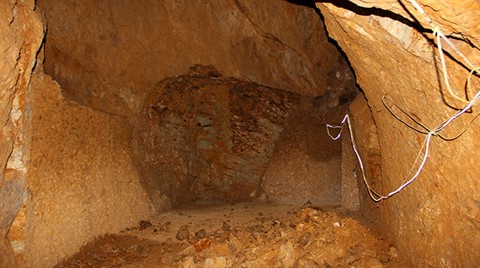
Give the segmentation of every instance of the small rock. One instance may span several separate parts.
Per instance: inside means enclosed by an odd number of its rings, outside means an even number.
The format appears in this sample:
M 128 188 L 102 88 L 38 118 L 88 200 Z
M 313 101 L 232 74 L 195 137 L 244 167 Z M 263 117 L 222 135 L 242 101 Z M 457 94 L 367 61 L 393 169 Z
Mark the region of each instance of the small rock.
M 195 237 L 199 239 L 201 239 L 207 237 L 207 233 L 206 233 L 205 229 L 202 229 L 200 230 L 195 233 Z
M 153 226 L 151 222 L 143 220 L 141 222 L 140 220 L 139 226 L 140 230 L 144 230 L 145 229 Z
M 310 242 L 312 235 L 310 232 L 308 232 L 304 234 L 297 240 L 298 245 L 302 247 L 304 247 Z
M 380 255 L 379 259 L 381 263 L 387 264 L 386 263 L 390 262 L 390 255 L 388 253 L 384 252 L 383 251 Z
M 209 238 L 204 238 L 202 239 L 201 239 L 194 244 L 194 246 L 197 252 L 199 252 L 209 247 L 211 247 L 210 246 L 212 242 Z
M 347 258 L 347 263 L 348 265 L 352 265 L 353 264 L 359 260 L 360 260 L 360 258 L 356 253 L 349 251 L 349 254 Z
M 389 252 L 390 258 L 394 260 L 398 258 L 398 252 L 396 248 L 394 247 L 390 247 Z
M 367 261 L 369 262 L 366 263 L 366 267 L 375 268 L 383 268 L 384 266 L 380 261 L 380 260 L 374 258 Z
M 107 243 L 101 246 L 101 252 L 106 253 L 110 253 L 113 249 L 113 245 L 109 243 Z
M 328 261 L 326 261 L 324 265 L 325 268 L 332 268 L 337 266 L 333 264 Z
M 320 266 L 315 262 L 312 260 L 306 257 L 301 257 L 303 258 L 298 259 L 294 265 L 293 267 L 296 268 L 315 268 Z
M 229 238 L 229 242 L 230 248 L 233 254 L 235 254 L 242 251 L 244 248 L 244 243 L 234 235 L 232 233 Z
M 296 257 L 296 253 L 293 245 L 289 242 L 286 243 L 281 245 L 278 252 L 277 256 L 278 260 L 278 266 L 283 267 L 293 267 Z
M 333 225 L 335 227 L 340 227 L 341 226 L 339 222 L 334 222 Z
M 204 268 L 215 268 L 228 267 L 231 265 L 230 261 L 227 261 L 226 257 L 218 257 L 214 258 L 209 258 L 205 260 Z
M 330 234 L 325 235 L 324 237 L 322 237 L 323 239 L 324 240 L 320 239 L 321 241 L 327 243 L 325 244 L 330 244 L 334 242 L 335 240 L 335 239 L 334 235 Z
M 226 231 L 231 231 L 231 227 L 228 223 L 224 221 L 222 227 L 223 230 Z
M 182 225 L 177 232 L 176 237 L 177 239 L 181 241 L 189 238 L 189 234 L 188 225 Z
M 264 232 L 264 228 L 263 225 L 259 224 L 252 226 L 248 228 L 248 231 L 256 233 L 259 233 Z
M 310 207 L 312 204 L 313 203 L 309 200 L 303 204 L 303 207 Z

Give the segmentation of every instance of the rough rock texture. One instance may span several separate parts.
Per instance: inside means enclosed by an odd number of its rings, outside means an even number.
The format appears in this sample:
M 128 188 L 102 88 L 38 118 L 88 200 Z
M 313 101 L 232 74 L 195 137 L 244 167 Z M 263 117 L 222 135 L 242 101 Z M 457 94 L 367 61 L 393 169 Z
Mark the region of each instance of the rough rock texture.
M 48 24 L 48 36 L 46 40 L 46 73 L 58 81 L 67 97 L 85 105 L 117 114 L 131 115 L 139 110 L 147 93 L 159 79 L 183 73 L 193 64 L 213 65 L 226 76 L 240 78 L 270 87 L 287 89 L 293 92 L 317 96 L 325 93 L 328 72 L 336 74 L 338 51 L 326 38 L 323 24 L 315 10 L 285 1 L 260 1 L 252 0 L 198 1 L 170 0 L 166 1 L 146 0 L 135 4 L 130 0 L 106 1 L 70 1 L 40 0 L 38 6 L 45 10 Z
M 291 116 L 286 124 L 286 128 L 276 146 L 275 152 L 262 178 L 262 187 L 270 201 L 293 203 L 312 201 L 327 204 L 339 204 L 342 197 L 341 187 L 343 187 L 341 171 L 342 161 L 341 145 L 331 140 L 325 131 L 325 124 L 336 120 L 340 120 L 346 110 L 346 104 L 352 101 L 358 93 L 352 71 L 344 57 L 339 55 L 337 62 L 337 68 L 327 73 L 327 85 L 325 93 L 314 98 L 302 96 L 297 112 Z
M 130 158 L 131 125 L 122 117 L 109 115 L 63 100 L 59 86 L 51 78 L 42 74 L 33 77 L 31 86 L 32 110 L 32 133 L 28 181 L 29 195 L 26 216 L 27 228 L 25 241 L 15 241 L 24 245 L 21 267 L 49 267 L 78 250 L 83 245 L 97 236 L 110 232 L 117 232 L 149 215 L 149 204 L 147 196 L 140 185 L 138 176 Z
M 382 174 L 376 190 L 385 194 L 397 188 L 407 177 L 425 136 L 414 131 L 395 119 L 385 108 L 380 100 L 386 93 L 410 114 L 432 129 L 456 111 L 452 107 L 460 107 L 463 103 L 451 97 L 444 87 L 439 85 L 439 74 L 432 45 L 424 37 L 432 37 L 428 32 L 420 33 L 413 20 L 397 1 L 370 0 L 366 1 L 353 1 L 363 6 L 376 8 L 364 8 L 350 3 L 340 7 L 330 3 L 316 3 L 324 16 L 329 35 L 336 40 L 348 56 L 357 76 L 357 81 L 364 91 L 376 125 L 381 149 Z M 464 135 L 454 141 L 444 141 L 435 136 L 432 141 L 429 159 L 420 176 L 416 181 L 398 195 L 380 204 L 375 210 L 365 207 L 377 216 L 380 230 L 395 241 L 401 255 L 406 257 L 412 265 L 420 267 L 479 267 L 478 248 L 480 237 L 480 197 L 478 193 L 480 186 L 478 178 L 480 168 L 477 162 L 480 143 L 478 138 L 479 124 L 476 120 Z M 419 2 L 446 34 L 455 32 L 455 36 L 463 36 L 464 40 L 453 40 L 462 52 L 479 66 L 479 2 L 474 0 L 460 1 L 431 1 L 423 0 Z M 446 59 L 454 92 L 461 97 L 465 95 L 463 90 L 468 72 L 450 59 Z M 461 131 L 478 111 L 471 114 L 466 114 L 442 133 L 450 137 Z M 429 27 L 407 1 L 400 1 L 424 26 Z M 371 125 L 355 124 L 354 129 L 365 133 L 362 129 Z M 359 143 L 365 143 L 366 137 L 359 139 Z
M 149 227 L 143 229 L 138 225 L 132 226 L 119 234 L 102 237 L 85 246 L 80 252 L 56 266 L 56 268 L 85 267 L 137 267 L 160 268 L 166 267 L 197 268 L 222 268 L 245 267 L 259 268 L 270 267 L 308 268 L 325 267 L 338 267 L 399 268 L 410 267 L 403 263 L 395 247 L 390 245 L 376 234 L 339 208 L 300 207 L 300 205 L 267 203 L 240 203 L 231 205 L 197 206 L 166 212 L 151 219 Z M 184 230 L 190 230 L 189 235 L 182 236 L 183 240 L 177 239 L 176 234 Z
M 332 85 L 350 75 L 338 59 L 338 52 L 327 42 L 322 25 L 314 11 L 283 1 L 278 2 L 245 0 L 217 1 L 142 1 L 142 5 L 124 1 L 38 1 L 47 12 L 49 28 L 46 49 L 46 71 L 63 85 L 64 96 L 83 104 L 106 112 L 136 117 L 150 88 L 161 78 L 181 73 L 194 63 L 213 64 L 226 75 L 253 81 L 268 86 L 319 97 L 316 101 L 335 107 L 352 97 L 336 91 Z M 0 118 L 2 125 L 0 144 L 0 160 L 4 168 L 0 168 L 0 266 L 12 267 L 13 257 L 5 236 L 14 221 L 8 234 L 20 263 L 33 267 L 50 266 L 73 252 L 89 240 L 108 231 L 114 232 L 148 214 L 148 201 L 129 158 L 132 126 L 125 119 L 66 102 L 62 99 L 58 85 L 39 74 L 29 94 L 28 85 L 43 35 L 41 19 L 35 14 L 33 1 L 1 1 Z M 360 150 L 366 161 L 368 178 L 377 191 L 385 194 L 399 186 L 409 174 L 412 164 L 425 136 L 414 132 L 386 111 L 381 99 L 386 93 L 410 114 L 430 127 L 438 125 L 464 103 L 446 90 L 434 54 L 427 22 L 406 0 L 354 0 L 336 1 L 318 3 L 331 37 L 335 38 L 348 56 L 368 102 L 355 101 L 351 108 L 353 126 Z M 457 140 L 446 142 L 434 136 L 428 161 L 417 181 L 388 201 L 376 205 L 361 195 L 362 213 L 378 225 L 380 231 L 395 241 L 401 255 L 417 267 L 479 267 L 478 246 L 480 239 L 480 202 L 478 172 L 479 123 L 475 120 L 466 133 Z M 253 164 L 255 177 L 242 185 L 242 191 L 232 191 L 219 179 L 222 168 L 211 164 L 227 160 L 207 153 L 213 143 L 205 139 L 216 126 L 209 126 L 210 118 L 198 116 L 189 110 L 188 101 L 177 101 L 175 113 L 152 107 L 151 119 L 170 113 L 172 121 L 161 121 L 175 124 L 180 112 L 190 120 L 177 125 L 196 131 L 186 139 L 188 155 L 172 136 L 157 136 L 170 139 L 171 143 L 156 146 L 176 146 L 172 159 L 205 159 L 185 169 L 188 176 L 183 177 L 185 162 L 168 165 L 181 179 L 178 186 L 166 184 L 168 194 L 203 193 L 186 199 L 215 199 L 218 188 L 221 197 L 233 192 L 233 200 L 258 188 L 260 173 Z M 480 29 L 479 2 L 475 0 L 418 0 L 427 13 L 469 59 L 479 66 Z M 242 99 L 245 88 L 240 87 L 237 95 L 221 93 L 229 91 L 220 85 L 207 91 L 219 102 L 201 101 L 195 89 L 188 87 L 164 99 L 177 97 L 207 106 L 228 108 L 231 114 L 251 115 L 259 108 L 248 101 L 236 108 L 230 99 Z M 463 98 L 467 70 L 448 57 L 447 65 L 455 94 Z M 255 152 L 234 143 L 252 136 L 248 128 L 240 128 L 236 139 L 214 141 L 237 152 Z M 475 106 L 472 113 L 466 114 L 445 130 L 447 137 L 456 134 L 479 112 Z M 259 137 L 275 137 L 280 131 L 267 123 L 271 120 L 261 120 L 256 126 L 267 126 Z M 262 143 L 260 155 L 271 154 L 273 146 L 269 143 Z M 198 191 L 184 188 L 185 180 L 197 181 Z M 267 94 L 257 92 L 261 87 L 257 86 L 253 91 L 263 104 Z M 250 124 L 250 116 L 240 117 L 231 122 Z M 304 152 L 299 154 L 302 165 L 310 163 Z M 373 132 L 378 134 L 378 145 L 371 142 Z M 212 111 L 222 119 L 226 110 Z M 31 135 L 31 161 L 28 165 L 29 141 Z M 159 196 L 160 208 L 169 204 Z M 478 77 L 473 80 L 474 88 L 479 89 Z M 24 178 L 30 190 L 25 193 Z M 30 122 L 30 105 L 34 122 Z M 219 172 L 205 175 L 204 171 Z
M 32 70 L 36 62 L 36 54 L 39 49 L 44 34 L 42 21 L 34 10 L 34 1 L 6 1 L 0 1 L 0 90 L 0 191 L 0 267 L 14 267 L 14 259 L 10 244 L 6 237 L 10 227 L 16 216 L 25 198 L 25 181 L 27 156 L 28 152 L 29 114 L 28 87 Z
M 343 139 L 341 139 L 342 147 L 342 161 L 341 165 L 342 177 L 342 181 L 341 185 L 342 189 L 341 201 L 342 207 L 350 211 L 354 212 L 358 212 L 360 208 L 360 200 L 359 187 L 363 187 L 363 182 L 357 180 L 357 159 L 354 154 L 351 141 L 349 137 L 350 133 L 346 127 L 343 131 Z
M 335 120 L 340 120 L 347 106 L 337 106 L 333 109 L 327 109 L 328 101 L 326 97 L 323 104 L 317 99 L 303 98 L 296 113 L 290 118 L 280 139 L 277 143 L 274 155 L 262 179 L 262 186 L 271 202 L 304 203 L 308 201 L 327 204 L 340 204 L 342 183 L 341 170 L 342 161 L 341 144 L 331 140 L 325 131 L 325 123 Z
M 299 100 L 298 95 L 284 91 L 265 87 L 232 79 L 221 79 L 216 71 L 206 67 L 194 66 L 190 74 L 166 79 L 156 85 L 146 99 L 143 107 L 135 122 L 134 156 L 145 188 L 158 211 L 166 209 L 173 205 L 194 201 L 239 201 L 248 199 L 258 194 L 261 178 L 274 150 L 276 142 Z
M 357 148 L 364 164 L 364 169 L 369 185 L 375 189 L 383 189 L 381 154 L 381 150 L 378 137 L 377 128 L 366 100 L 363 95 L 359 95 L 349 106 L 349 112 Z M 370 198 L 362 176 L 361 170 L 356 156 L 353 150 L 350 134 L 345 130 L 343 137 L 342 164 L 345 170 L 343 172 L 343 181 L 342 186 L 350 189 L 345 189 L 342 195 L 347 203 L 349 199 L 353 201 L 357 197 L 357 202 L 362 209 L 361 213 L 364 218 L 372 223 L 379 219 L 375 210 L 376 205 Z

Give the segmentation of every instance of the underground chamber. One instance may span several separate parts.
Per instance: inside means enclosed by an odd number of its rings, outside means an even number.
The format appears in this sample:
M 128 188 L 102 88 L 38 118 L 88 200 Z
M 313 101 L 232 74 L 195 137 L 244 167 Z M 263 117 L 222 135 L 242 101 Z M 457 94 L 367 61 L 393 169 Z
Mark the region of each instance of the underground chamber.
M 477 267 L 480 218 L 476 157 L 476 100 L 479 33 L 475 28 L 479 7 L 475 1 L 436 3 L 408 0 L 391 3 L 380 1 L 260 1 L 59 1 L 39 0 L 6 3 L 1 45 L 4 49 L 2 115 L 4 122 L 1 157 L 5 167 L 0 182 L 1 211 L 0 267 Z

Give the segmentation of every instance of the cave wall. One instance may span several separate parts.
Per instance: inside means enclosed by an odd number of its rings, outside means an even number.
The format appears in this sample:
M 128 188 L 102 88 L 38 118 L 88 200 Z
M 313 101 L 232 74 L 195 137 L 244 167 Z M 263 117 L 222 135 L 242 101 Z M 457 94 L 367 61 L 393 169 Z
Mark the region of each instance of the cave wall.
M 166 76 L 180 73 L 196 62 L 213 63 L 227 75 L 282 88 L 308 95 L 322 96 L 320 101 L 333 107 L 349 98 L 354 90 L 352 73 L 335 48 L 327 42 L 321 21 L 313 10 L 282 1 L 276 7 L 283 16 L 271 17 L 265 2 L 243 1 L 222 1 L 216 5 L 199 1 L 192 5 L 177 1 L 130 6 L 126 2 L 110 1 L 39 1 L 35 11 L 34 1 L 4 2 L 6 14 L 4 52 L 5 61 L 2 71 L 6 88 L 2 104 L 5 125 L 2 152 L 8 168 L 1 182 L 1 267 L 13 267 L 14 257 L 19 267 L 49 267 L 71 254 L 95 237 L 133 225 L 149 214 L 149 201 L 130 157 L 133 123 L 152 85 Z M 241 156 L 225 157 L 235 164 L 228 172 L 246 180 L 222 191 L 224 195 L 237 194 L 228 200 L 238 201 L 257 193 L 262 173 L 278 139 L 297 95 L 257 84 L 226 89 L 212 88 L 205 92 L 219 94 L 217 108 L 228 107 L 232 116 L 239 114 L 247 115 L 227 119 L 234 127 L 230 146 Z M 223 169 L 208 164 L 215 176 L 203 178 L 203 188 L 196 192 L 196 199 L 215 200 L 216 191 L 225 181 L 217 181 Z M 199 134 L 200 142 L 191 148 L 197 155 L 210 160 L 212 154 L 200 152 L 210 145 Z M 247 134 L 251 118 L 261 121 Z M 239 101 L 246 94 L 261 101 Z M 46 46 L 40 51 L 44 33 L 48 27 Z M 244 169 L 253 174 L 254 180 L 245 179 Z M 39 15 L 46 10 L 47 26 Z M 30 86 L 32 70 L 38 60 L 37 68 Z M 208 99 L 206 94 L 198 104 L 203 106 Z M 153 25 L 162 25 L 157 31 L 151 31 Z M 201 168 L 190 170 L 203 174 Z M 242 158 L 251 158 L 248 165 Z M 260 125 L 265 132 L 257 133 Z M 251 148 L 263 148 L 259 153 Z M 246 107 L 235 106 L 236 101 Z M 237 81 L 240 86 L 247 83 Z
M 172 206 L 195 202 L 220 202 L 227 203 L 251 200 L 260 194 L 260 180 L 270 162 L 275 146 L 289 119 L 294 113 L 299 100 L 299 95 L 289 92 L 231 78 L 224 78 L 211 67 L 196 65 L 188 74 L 168 78 L 159 82 L 150 92 L 135 122 L 133 153 L 144 186 L 157 211 L 167 210 Z
M 114 117 L 66 102 L 62 99 L 60 87 L 42 74 L 43 54 L 40 50 L 45 31 L 45 26 L 41 14 L 35 10 L 35 1 L 0 1 L 1 24 L 0 29 L 1 40 L 0 83 L 1 88 L 0 113 L 2 124 L 2 132 L 0 148 L 2 165 L 0 172 L 0 267 L 51 267 L 63 258 L 72 254 L 88 241 L 107 232 L 118 231 L 126 226 L 133 225 L 149 214 L 149 202 L 138 181 L 138 177 L 129 159 L 130 128 L 125 118 Z M 32 71 L 36 65 L 36 75 Z
M 262 187 L 270 201 L 285 203 L 299 203 L 303 204 L 309 201 L 326 205 L 340 205 L 342 197 L 342 177 L 341 173 L 342 167 L 342 145 L 330 139 L 325 131 L 325 125 L 336 120 L 341 120 L 350 102 L 355 98 L 359 91 L 356 87 L 354 74 L 343 54 L 337 57 L 337 67 L 327 72 L 327 78 L 325 92 L 321 95 L 313 98 L 307 95 L 302 95 L 296 112 L 291 115 L 281 136 L 280 140 L 276 143 L 274 154 L 262 177 Z
M 83 107 L 63 99 L 59 85 L 48 76 L 38 73 L 33 78 L 30 86 L 32 107 L 32 130 L 28 182 L 29 196 L 26 203 L 24 240 L 15 240 L 15 244 L 23 244 L 22 250 L 17 252 L 19 267 L 50 267 L 62 259 L 73 254 L 82 246 L 96 237 L 104 234 L 117 232 L 126 227 L 136 225 L 141 220 L 149 216 L 149 202 L 146 194 L 139 182 L 139 178 L 130 157 L 131 125 L 124 117 L 114 116 Z
M 438 82 L 441 74 L 435 59 L 435 51 L 431 43 L 432 33 L 426 30 L 429 26 L 408 1 L 386 1 L 376 0 L 356 1 L 346 4 L 316 3 L 325 18 L 328 34 L 337 41 L 347 55 L 356 73 L 357 81 L 364 91 L 377 130 L 381 152 L 381 176 L 370 178 L 377 187 L 377 191 L 386 194 L 399 186 L 407 176 L 425 137 L 396 120 L 385 108 L 381 101 L 385 93 L 414 117 L 433 129 L 454 113 L 463 103 L 447 92 L 443 82 Z M 433 136 L 428 160 L 418 179 L 397 195 L 374 206 L 362 206 L 363 213 L 372 213 L 380 231 L 395 241 L 401 255 L 416 267 L 479 267 L 478 245 L 480 240 L 480 201 L 478 176 L 480 169 L 477 163 L 480 139 L 478 138 L 479 124 L 475 121 L 460 138 L 453 141 L 446 141 Z M 478 66 L 479 62 L 479 43 L 480 33 L 478 13 L 480 9 L 478 1 L 435 1 L 421 0 L 421 5 L 435 22 L 448 35 L 453 34 L 458 39 L 451 39 L 465 55 Z M 465 98 L 464 87 L 468 71 L 459 64 L 447 57 L 447 65 L 451 83 L 456 94 Z M 458 134 L 479 111 L 475 107 L 473 113 L 466 114 L 445 129 L 442 134 L 450 137 Z M 364 133 L 371 126 L 359 122 L 352 127 Z M 364 155 L 369 150 L 364 136 L 357 141 L 364 146 Z M 473 85 L 478 90 L 478 78 Z M 411 14 L 419 21 L 412 19 Z
M 340 205 L 342 196 L 342 184 L 341 180 L 342 152 L 341 144 L 330 139 L 325 131 L 325 124 L 333 120 L 340 120 L 348 105 L 337 105 L 332 108 L 328 108 L 328 99 L 322 100 L 303 97 L 298 105 L 297 111 L 290 117 L 280 138 L 275 147 L 275 152 L 262 178 L 262 186 L 270 201 L 278 203 L 298 203 L 303 204 L 309 201 L 316 204 L 333 205 Z
M 27 170 L 29 139 L 28 134 L 30 130 L 29 124 L 30 112 L 28 95 L 29 91 L 30 76 L 36 63 L 36 54 L 39 50 L 44 35 L 42 18 L 34 11 L 34 1 L 0 1 L 0 57 L 0 123 L 1 127 L 0 138 L 0 267 L 14 267 L 14 256 L 7 237 L 10 227 L 27 195 L 25 184 Z
M 204 0 L 198 1 L 173 0 L 165 1 L 148 0 L 134 6 L 130 0 L 100 1 L 73 1 L 39 0 L 38 7 L 46 12 L 48 28 L 45 69 L 62 87 L 67 97 L 85 105 L 117 114 L 130 115 L 139 111 L 146 95 L 157 82 L 166 77 L 184 73 L 193 64 L 213 65 L 227 77 L 235 77 L 271 87 L 286 89 L 293 92 L 316 96 L 324 94 L 329 70 L 335 73 L 339 51 L 328 41 L 320 18 L 313 8 L 308 8 L 285 1 L 275 1 L 275 13 L 270 12 L 273 6 L 267 1 L 241 0 L 213 1 Z
M 195 63 L 213 64 L 228 75 L 305 94 L 322 95 L 328 87 L 328 73 L 335 69 L 338 54 L 323 36 L 323 29 L 315 12 L 281 1 L 275 6 L 277 17 L 265 12 L 268 1 L 221 1 L 217 3 L 176 1 L 130 6 L 120 1 L 37 1 L 48 13 L 50 39 L 46 47 L 46 71 L 62 84 L 65 96 L 84 105 L 94 107 L 96 111 L 62 100 L 59 85 L 39 73 L 29 88 L 32 72 L 44 33 L 41 17 L 34 10 L 34 1 L 11 1 L 1 1 L 1 81 L 0 118 L 3 122 L 0 157 L 5 168 L 0 169 L 0 255 L 0 266 L 11 267 L 13 256 L 5 236 L 23 202 L 23 209 L 15 220 L 17 234 L 11 233 L 16 252 L 23 251 L 23 263 L 46 267 L 73 252 L 90 239 L 109 230 L 117 230 L 136 221 L 148 212 L 148 202 L 129 161 L 127 150 L 131 126 L 126 119 L 97 111 L 126 115 L 139 111 L 148 90 L 162 77 L 181 73 Z M 450 96 L 439 81 L 439 68 L 435 65 L 434 50 L 430 42 L 432 35 L 420 27 L 410 14 L 414 15 L 423 27 L 428 26 L 408 2 L 369 0 L 351 0 L 356 3 L 341 7 L 328 3 L 317 3 L 325 19 L 329 35 L 336 40 L 348 56 L 367 99 L 373 121 L 363 122 L 360 116 L 367 108 L 352 109 L 354 132 L 367 133 L 375 126 L 381 153 L 381 176 L 370 176 L 379 192 L 386 193 L 396 188 L 406 177 L 425 136 L 414 132 L 393 118 L 380 101 L 385 93 L 428 126 L 436 126 L 463 104 Z M 480 204 L 477 157 L 479 127 L 476 120 L 464 135 L 453 141 L 444 141 L 434 136 L 428 162 L 418 180 L 396 196 L 379 204 L 362 206 L 363 214 L 372 216 L 380 231 L 395 242 L 401 254 L 416 266 L 479 267 L 477 250 L 480 239 Z M 438 1 L 421 0 L 422 6 L 447 34 L 453 34 L 457 39 L 452 41 L 478 66 L 479 28 L 478 1 Z M 467 71 L 450 59 L 446 61 L 457 94 L 462 95 Z M 456 134 L 476 115 L 476 106 L 473 113 L 464 115 L 445 131 L 450 136 Z M 365 155 L 375 150 L 360 135 L 357 139 Z M 106 205 L 115 204 L 129 213 L 119 215 Z M 56 161 L 51 163 L 41 154 L 46 151 Z M 98 170 L 92 177 L 84 175 L 94 169 Z M 27 178 L 28 191 L 23 187 L 26 174 Z M 117 221 L 106 221 L 107 214 Z M 45 118 L 51 118 L 53 124 L 44 122 Z M 31 163 L 27 164 L 30 145 Z M 31 105 L 30 96 L 38 103 Z M 105 191 L 97 192 L 92 185 Z M 110 126 L 106 130 L 95 126 Z M 364 204 L 370 200 L 362 196 Z

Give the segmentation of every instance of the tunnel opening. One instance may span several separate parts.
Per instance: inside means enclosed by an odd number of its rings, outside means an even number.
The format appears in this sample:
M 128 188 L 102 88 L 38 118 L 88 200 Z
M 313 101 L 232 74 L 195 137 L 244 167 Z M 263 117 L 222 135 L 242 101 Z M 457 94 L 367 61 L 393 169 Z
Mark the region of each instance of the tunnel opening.
M 295 10 L 292 18 L 299 23 L 290 31 L 299 37 L 308 35 L 310 47 L 281 33 L 278 18 L 269 19 L 265 10 L 253 8 L 249 2 L 235 1 L 209 17 L 200 17 L 195 21 L 188 21 L 192 12 L 185 3 L 179 2 L 151 7 L 141 5 L 133 11 L 127 2 L 113 8 L 106 3 L 70 4 L 59 5 L 46 1 L 37 3 L 45 10 L 48 32 L 46 36 L 44 69 L 60 86 L 65 99 L 107 114 L 126 117 L 132 128 L 130 153 L 141 184 L 156 211 L 160 212 L 193 202 L 220 202 L 229 203 L 259 199 L 287 203 L 317 202 L 340 205 L 342 200 L 341 145 L 329 140 L 323 128 L 328 121 L 338 120 L 358 93 L 353 72 L 344 55 L 328 41 L 323 24 L 313 6 L 300 3 L 282 3 L 282 8 Z M 187 28 L 209 23 L 214 30 L 226 15 L 233 23 L 215 32 L 216 38 L 223 38 L 230 47 L 220 44 L 221 52 L 205 51 L 198 47 L 210 42 L 208 33 L 190 35 L 193 45 L 182 47 L 177 42 L 186 38 Z M 156 68 L 159 64 L 166 66 L 166 60 L 171 62 L 170 68 L 177 66 L 176 71 L 169 69 L 138 72 L 139 64 L 145 64 L 141 68 Z M 178 38 L 158 49 L 158 38 Z M 168 14 L 172 19 L 157 19 L 158 12 Z M 82 19 L 86 11 L 91 13 L 91 21 Z M 318 48 L 319 41 L 322 52 L 310 52 L 308 48 Z M 266 65 L 264 72 L 254 72 L 259 65 Z M 75 15 L 67 19 L 62 15 L 65 11 Z M 148 27 L 166 25 L 153 32 Z M 151 12 L 140 17 L 134 15 L 138 12 Z M 127 19 L 130 27 L 120 27 Z M 73 26 L 78 20 L 82 26 Z M 239 28 L 245 32 L 234 33 Z M 298 71 L 290 69 L 295 64 Z M 176 33 L 183 28 L 185 33 Z
M 466 64 L 451 51 L 440 67 L 434 50 L 439 48 L 435 34 L 417 13 L 413 0 L 388 3 L 380 1 L 351 1 L 339 4 L 334 1 L 256 1 L 250 0 L 212 1 L 65 1 L 40 0 L 13 3 L 7 17 L 10 40 L 5 50 L 14 56 L 15 84 L 4 86 L 12 90 L 5 107 L 5 168 L 0 181 L 0 267 L 345 267 L 470 266 L 477 262 L 474 244 L 478 241 L 478 186 L 472 169 L 458 170 L 443 163 L 455 160 L 453 150 L 468 154 L 477 144 L 468 128 L 475 128 L 475 112 L 465 115 L 464 148 L 458 148 L 455 139 L 438 141 L 427 126 L 438 119 L 431 109 L 446 115 L 462 107 L 471 92 L 451 92 L 462 85 Z M 404 183 L 413 170 L 408 168 L 418 148 L 426 147 L 421 132 L 412 134 L 397 116 L 399 111 L 427 130 L 429 142 L 443 150 L 433 151 L 418 180 L 400 195 L 382 202 L 373 202 L 371 188 L 383 194 Z M 425 11 L 452 34 L 448 37 L 468 56 L 477 54 L 478 40 L 465 21 L 446 19 L 435 12 L 451 15 L 443 6 Z M 347 113 L 350 130 L 343 126 L 343 140 L 334 141 L 325 127 L 341 121 Z M 449 67 L 452 88 L 440 78 Z M 465 232 L 474 233 L 469 239 L 459 239 Z M 474 17 L 470 7 L 461 11 Z M 453 205 L 451 200 L 461 200 L 462 206 Z M 475 75 L 471 85 L 479 86 Z

